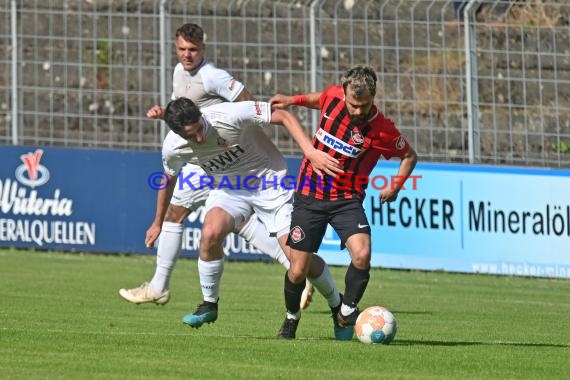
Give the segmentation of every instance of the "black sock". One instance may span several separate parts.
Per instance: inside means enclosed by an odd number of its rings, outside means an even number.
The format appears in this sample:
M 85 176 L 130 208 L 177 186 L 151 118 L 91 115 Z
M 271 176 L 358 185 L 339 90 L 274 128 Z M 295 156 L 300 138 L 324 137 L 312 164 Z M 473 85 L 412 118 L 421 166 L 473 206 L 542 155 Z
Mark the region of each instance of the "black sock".
M 288 312 L 292 314 L 296 314 L 300 309 L 300 302 L 303 291 L 305 287 L 306 279 L 299 284 L 295 284 L 290 281 L 288 277 L 288 272 L 285 273 L 284 289 L 285 301 L 286 307 Z
M 362 297 L 367 287 L 368 282 L 370 277 L 370 268 L 364 270 L 356 268 L 351 262 L 347 270 L 345 277 L 345 293 L 343 297 L 343 303 L 348 306 L 355 308 Z

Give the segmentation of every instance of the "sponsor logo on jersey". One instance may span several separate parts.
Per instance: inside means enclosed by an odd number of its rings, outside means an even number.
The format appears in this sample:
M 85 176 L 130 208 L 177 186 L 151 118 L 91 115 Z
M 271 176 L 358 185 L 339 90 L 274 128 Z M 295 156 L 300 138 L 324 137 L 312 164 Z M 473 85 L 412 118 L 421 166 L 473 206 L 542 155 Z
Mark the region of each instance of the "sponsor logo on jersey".
M 358 148 L 353 146 L 346 142 L 341 140 L 327 132 L 322 129 L 319 129 L 316 134 L 316 138 L 322 143 L 328 147 L 346 156 L 355 157 L 362 151 Z
M 17 167 L 15 173 L 15 177 L 21 184 L 32 187 L 32 188 L 43 185 L 50 179 L 50 171 L 44 166 L 39 164 L 44 150 L 38 149 L 33 153 L 29 152 L 20 156 L 20 158 L 23 162 L 23 164 Z
M 235 145 L 230 147 L 226 151 L 207 161 L 202 164 L 201 165 L 206 172 L 213 173 L 223 171 L 228 168 L 232 167 L 241 161 L 246 152 L 240 145 Z
M 228 141 L 221 137 L 218 137 L 217 140 L 217 144 L 220 148 L 221 147 L 227 148 L 229 146 Z
M 305 239 L 305 234 L 301 227 L 297 226 L 295 226 L 292 230 L 291 228 L 290 236 L 292 241 L 296 243 L 297 243 Z
M 405 146 L 405 138 L 402 136 L 400 136 L 397 141 L 396 146 L 397 149 L 400 150 L 404 148 Z

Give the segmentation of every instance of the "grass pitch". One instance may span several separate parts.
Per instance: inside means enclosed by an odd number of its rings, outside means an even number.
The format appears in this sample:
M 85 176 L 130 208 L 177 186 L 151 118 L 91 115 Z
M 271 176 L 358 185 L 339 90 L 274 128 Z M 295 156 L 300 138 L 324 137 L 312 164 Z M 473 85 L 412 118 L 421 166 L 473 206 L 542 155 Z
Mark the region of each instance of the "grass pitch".
M 373 270 L 367 292 L 360 306 L 382 305 L 392 309 L 400 327 L 395 342 L 389 346 L 361 344 L 356 338 L 351 342 L 338 342 L 333 339 L 332 324 L 326 303 L 320 295 L 303 315 L 295 341 L 278 341 L 274 336 L 284 317 L 282 281 L 284 271 L 279 264 L 227 262 L 223 279 L 218 322 L 196 330 L 182 324 L 180 318 L 201 301 L 195 260 L 179 260 L 171 285 L 172 300 L 164 307 L 147 304 L 136 306 L 119 299 L 118 288 L 133 287 L 150 278 L 154 269 L 154 256 L 135 257 L 71 254 L 2 250 L 0 254 L 0 286 L 2 293 L 0 304 L 0 378 L 5 379 L 283 379 L 559 379 L 570 377 L 570 281 L 384 270 Z M 331 268 L 336 281 L 343 289 L 345 268 Z

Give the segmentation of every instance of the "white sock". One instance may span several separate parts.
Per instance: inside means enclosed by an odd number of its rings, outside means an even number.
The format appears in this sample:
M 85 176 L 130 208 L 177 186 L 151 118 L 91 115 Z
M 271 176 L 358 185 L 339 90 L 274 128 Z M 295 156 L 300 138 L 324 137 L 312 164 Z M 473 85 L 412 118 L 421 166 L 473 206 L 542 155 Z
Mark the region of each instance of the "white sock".
M 290 264 L 281 247 L 278 241 L 275 237 L 271 237 L 264 224 L 259 221 L 257 217 L 254 214 L 245 225 L 243 225 L 239 233 L 246 241 L 250 243 L 256 248 L 279 262 L 288 270 L 290 266 Z
M 343 303 L 340 310 L 342 315 L 347 316 L 348 316 L 353 313 L 356 309 L 355 307 L 350 307 L 346 305 Z
M 151 290 L 156 294 L 160 294 L 169 288 L 169 281 L 177 259 L 180 254 L 183 230 L 183 225 L 178 223 L 170 222 L 163 222 L 161 232 L 158 243 L 155 273 L 150 283 Z
M 299 320 L 301 316 L 301 311 L 299 310 L 298 312 L 294 314 L 287 312 L 286 318 L 289 319 Z
M 198 269 L 203 297 L 204 301 L 217 303 L 219 297 L 220 281 L 223 273 L 224 265 L 224 261 L 223 259 L 211 261 L 204 261 L 198 258 Z
M 330 307 L 337 307 L 340 303 L 340 295 L 338 290 L 332 278 L 332 275 L 329 268 L 325 262 L 321 275 L 316 278 L 307 278 L 319 292 L 324 296 L 328 303 Z

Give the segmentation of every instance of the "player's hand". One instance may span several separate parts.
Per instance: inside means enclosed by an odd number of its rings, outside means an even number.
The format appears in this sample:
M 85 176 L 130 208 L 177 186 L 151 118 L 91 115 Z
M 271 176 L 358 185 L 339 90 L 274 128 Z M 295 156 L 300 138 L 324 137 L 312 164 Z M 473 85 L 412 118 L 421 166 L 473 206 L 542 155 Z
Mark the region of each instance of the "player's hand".
M 320 150 L 314 149 L 309 156 L 308 154 L 307 157 L 311 163 L 315 172 L 319 176 L 324 176 L 325 174 L 334 177 L 338 174 L 342 173 L 343 171 L 338 162 L 338 160 L 326 153 Z
M 148 229 L 146 233 L 145 244 L 147 248 L 152 248 L 155 242 L 159 236 L 161 232 L 161 227 L 162 226 L 153 224 Z
M 387 188 L 381 191 L 380 196 L 380 201 L 381 203 L 388 202 L 392 202 L 396 200 L 400 189 L 397 185 L 395 188 L 391 189 Z
M 151 119 L 160 119 L 163 117 L 164 113 L 165 110 L 161 107 L 157 105 L 155 105 L 148 110 L 146 116 Z
M 275 94 L 269 101 L 269 103 L 272 109 L 286 109 L 288 106 L 292 104 L 292 100 L 291 99 L 292 97 L 284 95 L 279 94 Z

